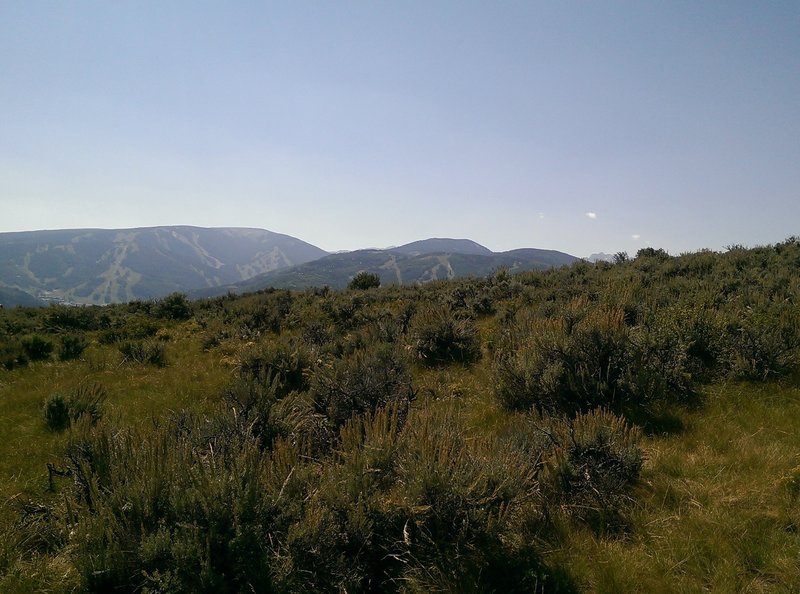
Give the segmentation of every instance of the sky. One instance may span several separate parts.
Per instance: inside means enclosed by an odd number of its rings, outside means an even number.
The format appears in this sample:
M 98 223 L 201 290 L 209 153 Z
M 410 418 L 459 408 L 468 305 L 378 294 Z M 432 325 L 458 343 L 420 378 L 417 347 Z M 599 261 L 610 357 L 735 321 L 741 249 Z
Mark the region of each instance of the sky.
M 774 243 L 800 233 L 800 4 L 796 1 L 614 1 L 360 1 L 104 1 L 6 0 L 0 4 L 0 231 L 176 225 L 256 227 L 295 236 L 329 251 L 398 245 L 427 237 L 470 238 L 496 251 L 525 247 L 555 249 L 579 256 L 657 247 L 672 253 Z

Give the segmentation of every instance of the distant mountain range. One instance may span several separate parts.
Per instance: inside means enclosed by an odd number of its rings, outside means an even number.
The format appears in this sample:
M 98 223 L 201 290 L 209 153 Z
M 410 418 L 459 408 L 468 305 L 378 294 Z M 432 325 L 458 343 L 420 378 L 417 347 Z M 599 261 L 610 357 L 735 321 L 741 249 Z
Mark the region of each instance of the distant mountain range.
M 599 261 L 609 262 L 613 262 L 616 257 L 612 254 L 608 254 L 603 252 L 594 253 L 589 256 L 586 260 L 590 262 L 595 263 Z
M 100 304 L 161 297 L 172 292 L 231 284 L 270 271 L 304 263 L 328 255 L 324 250 L 290 236 L 259 229 L 235 228 L 203 228 L 182 226 L 111 230 L 91 229 L 0 233 L 0 303 L 7 305 L 26 305 L 24 295 L 46 302 L 61 302 L 79 304 Z
M 373 249 L 333 254 L 304 264 L 266 273 L 227 287 L 217 287 L 198 290 L 191 294 L 197 297 L 211 297 L 229 292 L 238 293 L 249 292 L 268 287 L 298 289 L 316 286 L 328 286 L 332 288 L 344 288 L 357 273 L 364 271 L 378 274 L 382 285 L 393 284 L 420 284 L 432 281 L 468 276 L 479 277 L 487 276 L 501 268 L 514 272 L 545 269 L 570 264 L 579 258 L 557 251 L 528 248 L 496 253 L 470 240 L 433 238 L 382 250 Z
M 260 229 L 174 226 L 115 230 L 93 229 L 0 233 L 0 304 L 7 306 L 44 304 L 50 302 L 81 304 L 102 304 L 163 297 L 178 290 L 194 297 L 210 297 L 230 292 L 241 293 L 270 287 L 300 289 L 312 286 L 345 287 L 354 275 L 363 270 L 380 275 L 382 284 L 413 284 L 464 276 L 486 276 L 501 268 L 514 272 L 549 268 L 573 263 L 577 258 L 558 251 L 535 249 L 521 249 L 497 253 L 469 239 L 431 238 L 383 250 L 362 250 L 333 254 L 293 237 Z

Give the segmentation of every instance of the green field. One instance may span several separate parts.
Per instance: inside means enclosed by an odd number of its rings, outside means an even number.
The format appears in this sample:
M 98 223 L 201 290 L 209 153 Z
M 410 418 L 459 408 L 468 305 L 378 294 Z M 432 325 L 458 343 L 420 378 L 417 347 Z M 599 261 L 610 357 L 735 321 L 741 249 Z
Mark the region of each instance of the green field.
M 577 264 L 557 270 L 359 291 L 277 291 L 191 302 L 176 295 L 160 301 L 87 308 L 5 309 L 0 317 L 0 592 L 792 592 L 800 590 L 800 305 L 800 242 L 791 239 L 773 246 L 671 256 L 651 248 L 612 264 Z

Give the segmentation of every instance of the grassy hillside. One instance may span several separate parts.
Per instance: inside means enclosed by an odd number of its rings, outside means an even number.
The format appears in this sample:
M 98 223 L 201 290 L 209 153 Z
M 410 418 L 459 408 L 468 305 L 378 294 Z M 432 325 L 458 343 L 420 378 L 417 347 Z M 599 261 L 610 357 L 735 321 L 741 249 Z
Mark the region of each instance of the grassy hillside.
M 192 302 L 177 294 L 159 301 L 84 308 L 7 309 L 0 311 L 0 469 L 0 592 L 540 592 L 797 591 L 800 587 L 800 372 L 800 241 L 792 239 L 773 246 L 672 256 L 651 248 L 613 264 L 580 262 L 562 269 L 355 291 L 268 291 Z

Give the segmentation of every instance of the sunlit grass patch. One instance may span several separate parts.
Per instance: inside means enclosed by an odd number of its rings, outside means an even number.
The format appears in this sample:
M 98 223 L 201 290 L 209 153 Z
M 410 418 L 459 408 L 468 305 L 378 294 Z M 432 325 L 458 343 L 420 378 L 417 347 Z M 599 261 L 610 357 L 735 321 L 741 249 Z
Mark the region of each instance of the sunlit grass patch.
M 668 437 L 653 437 L 642 441 L 647 457 L 638 494 L 639 502 L 633 515 L 634 529 L 624 538 L 602 538 L 583 530 L 568 531 L 557 557 L 573 569 L 575 578 L 588 590 L 597 591 L 796 591 L 800 586 L 800 533 L 798 529 L 797 470 L 800 452 L 800 389 L 793 385 L 718 384 L 707 389 L 704 407 L 698 411 L 676 411 L 685 423 L 685 431 Z

